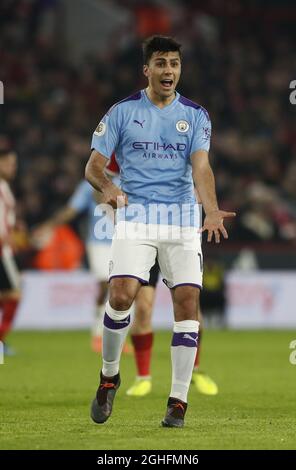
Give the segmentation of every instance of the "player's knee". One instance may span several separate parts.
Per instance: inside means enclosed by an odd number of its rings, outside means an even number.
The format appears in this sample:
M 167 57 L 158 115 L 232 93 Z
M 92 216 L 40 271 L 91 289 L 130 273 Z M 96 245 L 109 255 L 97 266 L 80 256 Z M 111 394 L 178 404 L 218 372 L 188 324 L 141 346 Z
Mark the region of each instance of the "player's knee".
M 134 300 L 132 295 L 127 292 L 123 291 L 116 291 L 110 293 L 110 300 L 109 300 L 111 307 L 115 310 L 123 311 L 128 310 L 131 306 Z
M 195 298 L 183 298 L 176 302 L 175 303 L 175 312 L 176 320 L 178 321 L 190 319 L 195 320 L 197 320 L 198 314 L 198 306 Z

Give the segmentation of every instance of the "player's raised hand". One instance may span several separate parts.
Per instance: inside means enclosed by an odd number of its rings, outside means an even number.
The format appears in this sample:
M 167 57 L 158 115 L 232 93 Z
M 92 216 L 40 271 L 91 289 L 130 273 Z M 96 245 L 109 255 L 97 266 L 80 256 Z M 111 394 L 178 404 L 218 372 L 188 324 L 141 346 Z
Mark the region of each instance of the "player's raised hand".
M 111 184 L 104 188 L 103 193 L 103 199 L 102 197 L 104 203 L 109 204 L 115 209 L 128 205 L 128 200 L 127 195 L 116 186 L 113 184 Z
M 231 218 L 236 216 L 236 212 L 230 212 L 219 210 L 215 210 L 208 213 L 205 218 L 203 226 L 199 231 L 200 233 L 207 230 L 208 234 L 207 241 L 211 242 L 214 234 L 216 244 L 217 243 L 220 243 L 220 234 L 222 234 L 224 238 L 228 239 L 228 234 L 223 224 L 224 218 Z

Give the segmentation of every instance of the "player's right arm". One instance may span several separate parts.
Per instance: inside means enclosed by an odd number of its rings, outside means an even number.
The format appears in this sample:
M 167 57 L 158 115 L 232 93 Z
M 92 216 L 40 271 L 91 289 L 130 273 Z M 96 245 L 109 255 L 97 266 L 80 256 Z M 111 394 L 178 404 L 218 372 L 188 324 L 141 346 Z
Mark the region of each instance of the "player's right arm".
M 78 210 L 74 208 L 69 206 L 65 206 L 55 213 L 52 217 L 52 218 L 45 222 L 49 226 L 53 228 L 57 226 L 70 223 L 78 214 L 79 212 Z
M 57 226 L 70 223 L 78 214 L 79 212 L 75 209 L 69 206 L 65 206 L 55 213 L 51 218 L 35 227 L 32 231 L 31 236 L 31 241 L 34 246 L 40 246 L 40 242 L 42 245 L 42 241 L 43 237 L 49 236 L 53 233 L 53 229 Z
M 98 191 L 102 193 L 102 202 L 109 204 L 114 208 L 116 208 L 119 206 L 127 205 L 127 198 L 126 194 L 122 191 L 115 185 L 112 182 L 105 174 L 105 168 L 109 160 L 97 151 L 93 150 L 90 157 L 89 161 L 87 163 L 85 171 L 85 177 L 90 184 Z
M 89 160 L 86 166 L 85 173 L 85 177 L 87 180 L 95 189 L 103 194 L 103 202 L 110 205 L 114 208 L 125 205 L 127 205 L 127 198 L 126 194 L 110 181 L 105 172 L 105 168 L 109 159 L 117 147 L 120 143 L 120 139 L 123 116 L 119 105 L 114 105 L 107 113 L 97 127 L 93 134 L 91 146 L 92 152 Z

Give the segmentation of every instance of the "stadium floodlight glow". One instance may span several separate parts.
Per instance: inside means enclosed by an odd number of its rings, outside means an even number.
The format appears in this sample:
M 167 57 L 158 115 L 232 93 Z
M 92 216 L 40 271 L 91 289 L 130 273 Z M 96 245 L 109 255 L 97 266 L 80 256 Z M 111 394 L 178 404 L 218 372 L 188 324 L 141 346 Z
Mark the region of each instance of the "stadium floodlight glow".
M 4 85 L 2 81 L 0 81 L 0 104 L 4 104 Z

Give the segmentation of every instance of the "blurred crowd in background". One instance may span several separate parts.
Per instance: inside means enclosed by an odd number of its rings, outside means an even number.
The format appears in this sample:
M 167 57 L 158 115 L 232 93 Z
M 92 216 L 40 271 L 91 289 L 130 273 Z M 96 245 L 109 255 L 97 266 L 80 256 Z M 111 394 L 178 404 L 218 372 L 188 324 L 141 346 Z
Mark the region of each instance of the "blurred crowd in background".
M 86 162 L 89 157 L 91 136 L 98 122 L 111 105 L 146 85 L 142 73 L 141 42 L 144 37 L 153 33 L 173 35 L 183 43 L 183 72 L 178 90 L 182 94 L 205 107 L 209 111 L 213 128 L 211 159 L 216 177 L 218 198 L 222 208 L 236 211 L 238 215 L 231 228 L 231 240 L 241 242 L 281 242 L 296 246 L 296 108 L 289 102 L 289 84 L 296 76 L 295 41 L 296 37 L 294 8 L 288 6 L 264 17 L 264 8 L 243 8 L 243 2 L 208 1 L 206 7 L 200 2 L 154 2 L 128 1 L 108 2 L 114 12 L 118 6 L 129 13 L 126 23 L 109 36 L 106 44 L 97 51 L 94 43 L 90 52 L 77 60 L 72 60 L 63 29 L 63 3 L 56 0 L 28 1 L 1 0 L 0 9 L 0 79 L 4 84 L 5 104 L 0 106 L 0 147 L 11 144 L 19 156 L 19 169 L 15 189 L 18 202 L 18 216 L 30 228 L 44 221 L 59 207 L 66 202 L 83 176 Z M 102 17 L 97 19 L 99 28 Z

